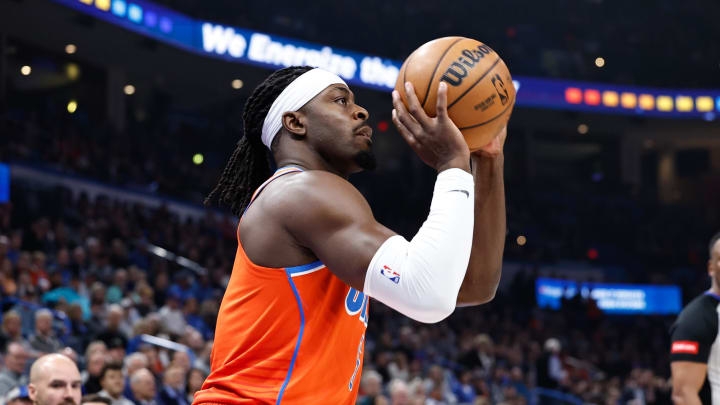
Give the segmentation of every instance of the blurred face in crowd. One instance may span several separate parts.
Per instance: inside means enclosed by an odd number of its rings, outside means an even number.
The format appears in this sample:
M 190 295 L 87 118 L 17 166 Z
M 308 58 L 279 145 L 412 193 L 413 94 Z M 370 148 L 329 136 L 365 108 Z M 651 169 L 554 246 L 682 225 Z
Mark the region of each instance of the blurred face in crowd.
M 127 373 L 129 376 L 134 374 L 135 371 L 148 367 L 147 357 L 134 356 L 128 361 L 127 366 Z
M 40 358 L 33 364 L 30 375 L 30 383 L 28 387 L 29 396 L 35 405 L 79 405 L 81 400 L 81 378 L 77 367 L 74 362 L 65 356 L 60 354 L 50 354 Z
M 399 381 L 391 387 L 391 405 L 404 405 L 409 404 L 410 397 L 408 387 L 403 383 Z
M 89 362 L 88 360 L 87 370 L 89 374 L 94 376 L 98 376 L 101 372 L 106 363 L 106 356 L 104 352 L 97 351 L 93 353 L 90 357 Z
M 4 235 L 0 235 L 0 257 L 2 257 L 6 255 L 9 249 L 9 244 L 10 242 L 8 237 Z
M 361 381 L 361 385 L 364 395 L 371 396 L 377 396 L 382 392 L 382 388 L 380 379 L 375 375 L 368 375 L 367 378 L 363 378 Z
M 154 398 L 156 394 L 156 389 L 154 376 L 152 374 L 148 369 L 139 369 L 131 376 L 131 388 L 134 395 L 138 400 L 150 400 Z
M 174 354 L 172 362 L 172 366 L 178 367 L 185 371 L 190 369 L 190 359 L 187 353 L 179 351 Z
M 141 348 L 141 352 L 145 354 L 146 355 L 149 366 L 151 368 L 159 362 L 159 357 L 157 349 L 153 346 L 149 345 L 145 345 L 147 346 Z
M 86 350 L 85 356 L 89 359 L 97 352 L 102 354 L 103 356 L 107 355 L 107 348 L 104 342 L 100 341 L 92 341 L 88 346 Z
M 73 259 L 75 263 L 81 265 L 85 263 L 86 257 L 85 249 L 83 247 L 79 246 L 73 250 Z
M 115 346 L 117 347 L 111 347 L 109 350 L 109 357 L 112 362 L 116 362 L 121 363 L 125 357 L 126 352 L 124 347 L 119 347 Z
M 517 366 L 516 366 L 512 368 L 511 373 L 511 377 L 513 381 L 519 382 L 523 382 L 523 372 L 521 368 Z
M 193 328 L 189 330 L 186 334 L 186 340 L 185 344 L 195 351 L 197 353 L 204 348 L 205 343 L 203 339 L 202 334 Z
M 194 297 L 190 297 L 185 301 L 184 306 L 184 311 L 188 314 L 196 314 L 198 310 L 198 305 L 197 301 Z
M 114 285 L 123 288 L 126 286 L 128 277 L 127 271 L 123 269 L 120 269 L 115 272 L 114 279 Z
M 125 383 L 123 374 L 121 370 L 112 369 L 108 369 L 103 377 L 101 381 L 101 385 L 104 390 L 108 392 L 111 396 L 115 398 L 119 397 L 122 393 L 125 387 Z
M 12 338 L 16 338 L 20 336 L 21 332 L 21 320 L 20 316 L 16 313 L 12 312 L 5 315 L 3 322 L 3 330 L 5 334 Z
M 29 270 L 31 265 L 31 255 L 27 252 L 22 252 L 19 256 L 16 266 L 18 273 Z
M 0 269 L 0 270 L 6 277 L 11 278 L 12 276 L 13 265 L 11 260 L 9 258 L 5 257 L 1 262 L 2 263 Z M 4 253 L 0 252 L 0 258 L 4 257 Z
M 193 394 L 201 388 L 204 381 L 205 377 L 202 371 L 198 369 L 194 369 L 190 371 L 188 379 L 188 391 Z
M 46 256 L 43 252 L 38 251 L 33 254 L 33 264 L 36 268 L 45 270 L 46 265 Z
M 52 330 L 52 316 L 48 314 L 41 314 L 36 316 L 35 323 L 35 328 L 37 333 L 41 335 L 45 335 L 46 336 L 51 334 Z
M 443 369 L 439 366 L 435 365 L 431 367 L 429 371 L 428 376 L 434 383 L 438 384 L 442 384 L 444 380 Z
M 171 367 L 164 372 L 163 379 L 164 384 L 171 387 L 175 389 L 182 389 L 184 384 L 185 378 L 185 370 L 179 367 Z
M 59 249 L 57 253 L 56 261 L 59 266 L 64 267 L 68 266 L 70 262 L 70 255 L 68 250 L 66 249 Z
M 164 272 L 161 272 L 157 274 L 155 281 L 155 288 L 158 289 L 166 289 L 169 284 L 168 274 Z
M 8 344 L 7 353 L 5 357 L 5 364 L 8 369 L 16 373 L 21 374 L 25 372 L 25 368 L 28 360 L 28 355 L 24 348 L 21 344 L 13 342 L 13 343 Z
M 109 310 L 107 317 L 107 325 L 109 329 L 113 330 L 117 330 L 120 324 L 124 317 L 124 313 L 123 308 L 117 305 L 112 305 Z

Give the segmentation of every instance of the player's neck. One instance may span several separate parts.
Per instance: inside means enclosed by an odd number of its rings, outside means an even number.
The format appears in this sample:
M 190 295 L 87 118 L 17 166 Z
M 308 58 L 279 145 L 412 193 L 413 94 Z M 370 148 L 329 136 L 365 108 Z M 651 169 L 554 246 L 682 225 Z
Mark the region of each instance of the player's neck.
M 720 296 L 720 287 L 718 286 L 718 282 L 714 277 L 712 280 L 711 287 L 709 290 L 710 293 L 715 295 Z
M 283 153 L 283 151 L 276 152 L 274 157 L 278 168 L 289 166 L 296 166 L 305 170 L 317 170 L 328 171 L 344 178 L 347 178 L 349 174 L 331 164 L 330 162 L 323 158 L 318 154 L 305 150 L 295 150 L 290 153 Z
M 344 167 L 323 157 L 322 154 L 312 149 L 303 142 L 297 142 L 290 139 L 290 137 L 283 136 L 278 140 L 279 143 L 274 151 L 273 155 L 278 168 L 286 166 L 296 166 L 306 170 L 320 170 L 330 172 L 347 179 L 352 172 L 352 167 Z
M 295 166 L 300 168 L 304 170 L 318 170 L 327 171 L 335 174 L 344 178 L 347 178 L 348 176 L 340 171 L 334 168 L 326 162 L 322 160 L 308 159 L 304 159 L 295 157 L 293 158 L 276 159 L 277 167 L 279 168 L 289 166 Z

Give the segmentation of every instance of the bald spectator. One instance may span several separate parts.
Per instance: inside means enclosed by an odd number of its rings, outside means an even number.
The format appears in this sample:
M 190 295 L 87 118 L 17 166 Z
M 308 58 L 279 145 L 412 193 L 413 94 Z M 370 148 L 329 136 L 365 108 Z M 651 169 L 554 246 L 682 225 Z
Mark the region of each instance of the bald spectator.
M 30 338 L 29 342 L 32 349 L 43 354 L 56 352 L 62 348 L 61 342 L 55 337 L 52 325 L 53 317 L 52 312 L 49 310 L 44 308 L 36 311 L 35 316 L 35 334 Z
M 0 397 L 7 395 L 12 388 L 27 384 L 28 380 L 25 372 L 28 359 L 28 355 L 24 347 L 20 343 L 14 342 L 10 342 L 7 346 L 4 356 L 4 366 L 0 374 Z
M 130 376 L 130 384 L 134 399 L 135 405 L 158 405 L 156 398 L 156 387 L 155 378 L 151 372 L 148 369 L 145 368 L 138 370 Z
M 163 386 L 159 396 L 161 403 L 165 405 L 188 405 L 185 395 L 185 390 L 186 370 L 178 366 L 172 366 L 163 373 Z
M 390 403 L 393 405 L 410 405 L 410 392 L 408 387 L 406 383 L 401 380 L 397 379 L 390 382 L 390 386 L 389 390 L 390 394 Z
M 111 400 L 111 405 L 133 405 L 133 403 L 123 395 L 125 387 L 125 378 L 122 371 L 122 365 L 119 363 L 107 363 L 104 367 L 100 375 L 100 382 L 102 389 L 98 394 Z
M 33 363 L 30 372 L 30 383 L 28 387 L 29 396 L 34 405 L 79 405 L 81 400 L 81 379 L 79 371 L 75 363 L 66 356 L 59 354 L 50 354 L 41 357 Z

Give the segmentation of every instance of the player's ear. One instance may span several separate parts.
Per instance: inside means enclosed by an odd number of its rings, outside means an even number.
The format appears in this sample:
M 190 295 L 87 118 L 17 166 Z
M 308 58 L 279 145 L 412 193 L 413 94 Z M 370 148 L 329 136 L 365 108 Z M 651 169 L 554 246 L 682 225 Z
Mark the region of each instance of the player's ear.
M 293 135 L 301 137 L 305 136 L 307 131 L 306 122 L 306 117 L 302 112 L 296 111 L 294 112 L 285 112 L 282 117 L 282 123 L 284 128 Z

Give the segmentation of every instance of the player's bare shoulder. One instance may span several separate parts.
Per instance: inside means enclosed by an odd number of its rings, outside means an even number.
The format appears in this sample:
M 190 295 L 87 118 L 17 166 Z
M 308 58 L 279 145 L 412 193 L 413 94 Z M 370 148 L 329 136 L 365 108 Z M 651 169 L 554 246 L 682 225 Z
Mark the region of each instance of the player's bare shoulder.
M 329 172 L 317 170 L 310 170 L 291 175 L 283 176 L 272 189 L 267 190 L 268 194 L 266 209 L 272 212 L 274 216 L 291 228 L 298 229 L 316 227 L 318 221 L 332 221 L 357 220 L 366 217 L 372 217 L 372 212 L 365 198 L 350 182 L 339 176 Z

